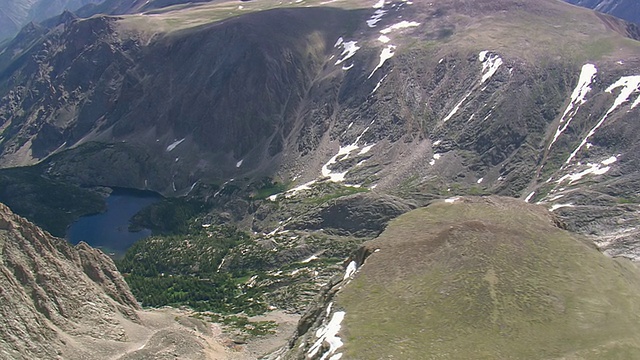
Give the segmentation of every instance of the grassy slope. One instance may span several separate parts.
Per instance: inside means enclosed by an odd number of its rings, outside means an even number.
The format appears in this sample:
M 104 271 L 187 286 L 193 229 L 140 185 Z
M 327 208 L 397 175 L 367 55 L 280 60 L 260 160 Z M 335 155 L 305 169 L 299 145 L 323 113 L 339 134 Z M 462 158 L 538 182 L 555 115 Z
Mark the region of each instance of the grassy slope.
M 476 203 L 436 204 L 404 215 L 392 222 L 387 230 L 368 246 L 382 249 L 369 258 L 356 277 L 338 296 L 337 306 L 347 309 L 343 332 L 345 359 L 372 359 L 387 358 L 418 359 L 436 358 L 457 359 L 564 358 L 597 359 L 640 358 L 640 277 L 637 267 L 625 261 L 611 260 L 569 233 L 554 227 L 544 209 L 522 204 L 514 200 L 492 200 Z
M 517 57 L 526 61 L 545 62 L 562 59 L 581 63 L 606 59 L 613 60 L 640 53 L 640 43 L 627 38 L 619 33 L 624 31 L 624 25 L 616 20 L 596 15 L 593 11 L 554 0 L 543 0 L 534 2 L 523 0 L 450 0 L 438 2 L 416 2 L 410 6 L 411 14 L 403 17 L 421 23 L 421 28 L 405 41 L 412 48 L 431 48 L 435 45 L 450 53 L 452 49 L 477 51 L 490 49 L 511 57 Z M 192 6 L 179 5 L 146 13 L 123 16 L 119 22 L 123 28 L 155 34 L 188 29 L 242 15 L 277 8 L 313 7 L 318 6 L 341 8 L 349 10 L 362 9 L 373 13 L 374 0 L 337 0 L 333 1 L 307 0 L 299 3 L 291 1 L 266 0 L 258 2 L 240 2 L 232 1 L 205 3 Z M 369 29 L 362 20 L 360 26 L 364 34 L 370 34 L 370 39 L 360 42 L 379 48 L 377 29 Z M 450 32 L 450 36 L 435 35 Z M 393 23 L 392 16 L 387 16 L 387 20 Z M 398 43 L 397 34 L 393 40 Z M 397 51 L 404 51 L 402 45 Z

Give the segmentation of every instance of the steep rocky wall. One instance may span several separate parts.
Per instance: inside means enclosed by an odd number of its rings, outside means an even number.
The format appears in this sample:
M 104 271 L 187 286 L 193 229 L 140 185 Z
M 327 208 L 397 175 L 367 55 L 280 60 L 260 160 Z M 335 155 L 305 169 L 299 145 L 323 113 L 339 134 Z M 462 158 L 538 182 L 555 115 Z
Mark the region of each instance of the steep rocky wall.
M 83 243 L 73 247 L 64 240 L 53 237 L 26 220 L 14 214 L 4 205 L 0 203 L 0 300 L 1 305 L 0 338 L 0 357 L 17 359 L 54 358 L 62 351 L 65 336 L 83 336 L 124 342 L 127 336 L 118 318 L 125 318 L 131 321 L 138 321 L 138 304 L 110 258 L 100 251 L 91 248 Z

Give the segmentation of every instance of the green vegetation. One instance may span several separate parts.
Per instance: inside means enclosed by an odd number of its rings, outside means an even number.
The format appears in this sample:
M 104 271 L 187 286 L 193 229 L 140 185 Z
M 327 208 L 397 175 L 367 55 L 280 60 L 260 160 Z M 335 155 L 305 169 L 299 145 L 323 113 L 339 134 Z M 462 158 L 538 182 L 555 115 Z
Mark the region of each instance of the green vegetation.
M 207 209 L 203 202 L 194 200 L 189 200 L 182 198 L 166 198 L 161 201 L 145 208 L 136 214 L 131 220 L 130 230 L 135 231 L 144 228 L 152 230 L 154 234 L 182 234 L 188 232 L 189 228 L 189 220 L 190 220 Z
M 640 275 L 637 267 L 625 260 L 619 261 L 605 257 L 585 241 L 554 227 L 546 210 L 510 199 L 490 198 L 436 204 L 410 212 L 391 222 L 387 230 L 367 246 L 381 250 L 369 257 L 353 281 L 338 294 L 333 307 L 345 309 L 346 315 L 341 332 L 345 345 L 344 358 L 391 358 L 414 359 L 436 358 L 461 359 L 547 359 L 552 358 L 605 359 L 640 358 Z
M 136 243 L 128 250 L 123 259 L 117 262 L 118 268 L 124 275 L 134 295 L 145 306 L 155 307 L 160 306 L 180 306 L 185 305 L 200 311 L 213 311 L 223 313 L 235 313 L 243 311 L 249 314 L 259 313 L 265 310 L 265 305 L 260 299 L 260 294 L 254 289 L 242 287 L 238 279 L 247 274 L 240 272 L 217 271 L 221 263 L 230 250 L 248 241 L 248 235 L 230 226 L 212 226 L 206 229 L 191 228 L 188 234 L 164 236 L 154 236 Z
M 277 182 L 270 178 L 264 178 L 261 183 L 256 186 L 257 187 L 249 197 L 256 200 L 262 200 L 266 199 L 270 196 L 276 194 L 286 191 L 288 185 L 281 183 Z

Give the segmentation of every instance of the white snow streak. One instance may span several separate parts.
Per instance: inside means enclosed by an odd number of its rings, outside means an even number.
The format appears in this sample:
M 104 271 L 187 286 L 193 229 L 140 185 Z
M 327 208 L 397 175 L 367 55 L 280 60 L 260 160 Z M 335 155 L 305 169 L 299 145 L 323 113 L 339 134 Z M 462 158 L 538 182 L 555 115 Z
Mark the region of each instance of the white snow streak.
M 383 66 L 383 65 L 386 61 L 394 56 L 396 47 L 395 45 L 387 45 L 382 51 L 380 55 L 380 61 L 378 65 L 376 67 L 371 73 L 368 78 L 371 78 L 376 71 Z
M 371 28 L 373 28 L 377 26 L 376 24 L 381 21 L 383 16 L 387 13 L 387 11 L 382 9 L 377 9 L 374 13 L 369 20 L 366 21 L 367 25 Z
M 344 274 L 343 280 L 345 280 L 349 278 L 354 275 L 357 269 L 357 265 L 355 261 L 351 261 L 348 265 L 345 271 L 345 276 Z
M 551 213 L 552 212 L 558 209 L 562 208 L 571 207 L 576 207 L 572 204 L 554 204 L 550 209 Z
M 376 92 L 380 87 L 383 81 L 387 78 L 388 74 L 385 74 L 383 77 L 377 84 L 373 90 L 370 94 L 372 94 Z
M 329 323 L 325 326 L 318 329 L 316 336 L 318 339 L 312 346 L 306 356 L 310 359 L 315 357 L 321 348 L 323 343 L 325 342 L 329 344 L 329 348 L 322 356 L 319 360 L 325 360 L 336 352 L 337 349 L 343 346 L 343 342 L 337 335 L 341 328 L 341 324 L 346 314 L 344 311 L 339 311 L 334 313 Z M 335 357 L 332 358 L 335 360 Z
M 372 145 L 368 145 L 362 148 L 358 155 L 363 155 L 369 152 L 375 145 L 376 144 L 370 144 Z
M 373 8 L 376 9 L 380 9 L 384 7 L 385 1 L 386 0 L 379 0 L 375 5 L 374 3 Z
M 471 94 L 471 92 L 470 92 L 465 96 L 463 98 L 452 110 L 444 119 L 443 122 L 447 122 L 452 116 L 456 114 L 460 107 L 463 103 Z
M 237 168 L 241 167 L 244 160 L 244 159 L 241 160 L 236 163 L 236 168 Z
M 605 91 L 611 94 L 614 89 L 622 87 L 622 89 L 611 107 L 603 117 L 591 130 L 576 149 L 573 152 L 566 161 L 568 165 L 581 149 L 587 143 L 589 138 L 594 135 L 597 130 L 605 121 L 609 115 L 621 105 L 626 102 L 633 93 L 640 91 L 640 76 L 626 76 L 621 78 L 615 83 L 608 87 Z M 640 96 L 633 104 L 631 108 L 640 103 Z
M 173 150 L 184 141 L 185 141 L 185 138 L 182 139 L 177 141 L 176 141 L 168 146 L 167 146 L 166 150 L 167 152 L 171 152 Z
M 532 192 L 525 198 L 525 202 L 527 202 L 527 203 L 532 199 L 535 194 L 535 190 L 534 192 Z
M 340 173 L 335 173 L 329 169 L 329 166 L 343 160 L 347 159 L 353 151 L 360 149 L 358 143 L 360 140 L 369 129 L 368 126 L 353 143 L 340 148 L 337 154 L 335 155 L 322 167 L 321 172 L 323 177 L 329 177 L 329 181 L 336 182 L 343 182 L 348 170 L 344 172 Z
M 597 73 L 596 65 L 590 64 L 585 64 L 582 68 L 578 83 L 575 88 L 571 96 L 571 100 L 560 120 L 560 123 L 552 141 L 549 145 L 549 150 L 558 138 L 568 127 L 571 121 L 578 111 L 581 105 L 586 102 L 585 96 L 592 90 L 590 86 Z
M 300 185 L 285 192 L 285 198 L 289 198 L 293 196 L 299 192 L 305 190 L 310 190 L 312 185 L 316 183 L 315 179 L 304 184 Z
M 572 184 L 573 182 L 581 180 L 584 177 L 591 174 L 596 175 L 602 175 L 606 173 L 610 170 L 610 165 L 617 161 L 617 157 L 613 157 L 613 160 L 609 158 L 599 163 L 587 163 L 588 168 L 580 172 L 575 173 L 566 175 L 560 178 L 557 182 L 559 184 L 569 179 L 569 184 Z
M 451 197 L 453 198 L 449 198 L 443 201 L 446 203 L 453 203 L 461 199 L 458 197 Z
M 380 35 L 378 39 L 381 42 L 386 44 L 386 43 L 390 42 L 391 39 L 388 36 L 384 35 Z
M 416 22 L 402 21 L 398 23 L 397 23 L 386 28 L 380 31 L 381 34 L 386 34 L 384 35 L 391 33 L 392 31 L 409 28 L 412 27 L 416 27 L 420 25 L 420 23 Z
M 482 71 L 483 75 L 480 83 L 482 84 L 493 76 L 501 65 L 503 64 L 503 60 L 496 54 L 491 54 L 487 51 L 483 51 L 479 53 L 479 60 L 483 63 L 483 67 Z
M 602 164 L 607 166 L 612 164 L 616 162 L 617 161 L 617 157 L 615 156 L 613 156 L 609 158 L 604 160 L 601 162 Z
M 336 47 L 342 46 L 343 48 L 340 59 L 336 61 L 335 65 L 338 65 L 349 59 L 355 55 L 360 48 L 357 44 L 357 41 L 351 41 L 345 42 L 341 36 L 336 44 Z

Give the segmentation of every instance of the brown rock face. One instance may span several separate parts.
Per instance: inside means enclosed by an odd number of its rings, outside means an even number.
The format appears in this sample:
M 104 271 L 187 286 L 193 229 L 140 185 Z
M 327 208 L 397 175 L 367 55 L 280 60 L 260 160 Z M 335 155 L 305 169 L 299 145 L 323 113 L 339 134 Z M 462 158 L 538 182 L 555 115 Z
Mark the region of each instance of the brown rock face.
M 82 243 L 74 247 L 62 239 L 53 237 L 25 219 L 13 214 L 9 208 L 0 203 L 0 319 L 0 358 L 53 358 L 60 355 L 68 336 L 117 341 L 127 341 L 127 336 L 121 320 L 139 322 L 136 311 L 139 307 L 129 288 L 111 260 L 105 254 Z

